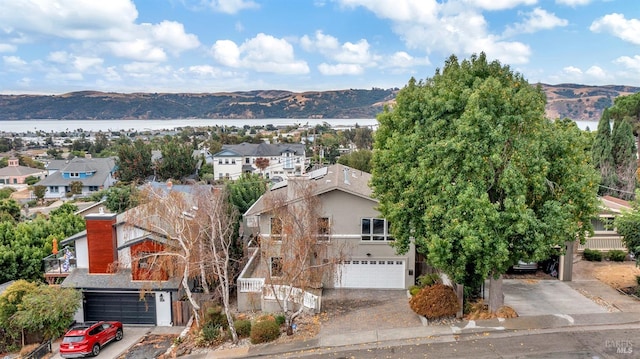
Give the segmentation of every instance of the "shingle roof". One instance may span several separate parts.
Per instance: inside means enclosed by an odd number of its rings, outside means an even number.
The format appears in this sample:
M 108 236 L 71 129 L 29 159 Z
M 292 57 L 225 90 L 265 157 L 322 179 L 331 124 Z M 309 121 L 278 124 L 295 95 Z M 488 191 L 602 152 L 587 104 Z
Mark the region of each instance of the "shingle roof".
M 54 168 L 58 170 L 41 181 L 36 185 L 53 186 L 66 186 L 75 181 L 81 181 L 86 186 L 98 186 L 103 185 L 110 174 L 115 167 L 115 162 L 114 158 L 75 158 L 67 162 L 59 160 L 53 161 L 46 167 L 50 170 Z M 63 173 L 84 173 L 91 172 L 95 174 L 88 178 L 63 178 Z M 65 162 L 63 166 L 60 162 Z
M 128 290 L 136 291 L 144 289 L 161 290 L 178 290 L 180 285 L 181 278 L 179 276 L 173 277 L 166 281 L 132 281 L 131 269 L 122 269 L 114 273 L 106 274 L 90 274 L 86 268 L 75 268 L 62 283 L 60 287 L 81 289 L 88 290 L 97 289 Z
M 40 169 L 27 167 L 25 166 L 9 166 L 0 168 L 0 177 L 15 177 L 26 176 L 45 173 L 47 171 Z
M 292 152 L 299 156 L 305 153 L 305 145 L 301 144 L 270 144 L 266 143 L 254 144 L 244 142 L 236 145 L 223 145 L 222 149 L 219 153 L 225 150 L 233 151 L 243 156 L 255 156 L 253 157 L 262 156 L 279 156 L 284 152 Z
M 309 181 L 315 185 L 314 192 L 316 196 L 334 190 L 338 190 L 375 201 L 378 201 L 372 197 L 372 190 L 369 185 L 371 177 L 369 173 L 351 168 L 340 164 L 336 164 L 328 167 L 324 167 L 314 171 L 310 172 L 303 176 L 293 177 L 281 182 L 279 182 L 272 187 L 271 191 L 284 192 L 291 195 L 287 190 L 287 185 L 289 181 Z M 264 194 L 254 205 L 243 215 L 247 216 L 256 215 L 265 211 L 264 204 Z M 297 199 L 289 197 L 288 200 L 293 201 Z

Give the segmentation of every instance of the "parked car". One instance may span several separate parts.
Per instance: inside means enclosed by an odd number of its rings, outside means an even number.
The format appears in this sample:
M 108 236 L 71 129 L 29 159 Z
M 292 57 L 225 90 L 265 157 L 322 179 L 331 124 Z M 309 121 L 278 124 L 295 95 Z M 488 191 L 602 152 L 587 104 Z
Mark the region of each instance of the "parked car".
M 513 271 L 520 272 L 533 272 L 537 271 L 538 267 L 538 263 L 536 262 L 529 262 L 519 261 L 518 264 L 514 265 L 512 268 Z
M 103 346 L 114 340 L 119 342 L 123 337 L 123 327 L 121 322 L 117 321 L 102 321 L 94 323 L 88 323 L 77 325 L 70 329 L 64 336 L 59 349 L 61 357 L 66 358 L 76 358 L 88 356 L 97 356 Z

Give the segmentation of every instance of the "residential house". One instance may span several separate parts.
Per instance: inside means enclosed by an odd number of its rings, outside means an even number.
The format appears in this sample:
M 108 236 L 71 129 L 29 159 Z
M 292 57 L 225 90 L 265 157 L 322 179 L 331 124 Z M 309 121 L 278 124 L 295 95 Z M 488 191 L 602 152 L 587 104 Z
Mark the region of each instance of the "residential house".
M 6 185 L 12 187 L 26 187 L 25 181 L 27 177 L 35 177 L 40 179 L 44 179 L 48 171 L 40 169 L 23 166 L 19 165 L 19 159 L 13 157 L 8 159 L 8 166 L 6 167 L 0 168 L 0 185 Z
M 623 211 L 632 210 L 631 204 L 627 201 L 610 196 L 599 197 L 600 201 L 600 211 L 597 217 L 592 219 L 592 224 L 594 228 L 594 232 L 593 236 L 588 237 L 584 244 L 578 244 L 577 249 L 578 252 L 583 252 L 585 248 L 605 251 L 614 250 L 622 250 L 627 251 L 627 248 L 623 245 L 621 237 L 616 231 L 613 222 L 616 216 L 620 215 Z
M 381 215 L 377 209 L 378 201 L 372 197 L 372 190 L 369 186 L 371 174 L 337 164 L 310 172 L 303 176 L 275 184 L 269 191 L 296 195 L 291 189 L 292 184 L 307 181 L 313 189 L 313 194 L 320 203 L 321 217 L 317 220 L 325 224 L 319 237 L 329 241 L 329 248 L 342 249 L 347 248 L 348 252 L 335 271 L 325 278 L 322 284 L 323 288 L 354 288 L 403 289 L 415 284 L 415 250 L 413 245 L 405 255 L 397 255 L 390 245 L 395 239 L 389 233 L 390 224 Z M 277 310 L 269 303 L 270 297 L 262 294 L 265 287 L 265 273 L 270 270 L 267 263 L 273 263 L 273 258 L 260 258 L 268 252 L 257 248 L 238 278 L 238 310 Z M 246 226 L 245 233 L 252 233 L 261 243 L 277 234 L 277 226 L 272 225 L 273 216 L 265 202 L 268 193 L 260 198 L 244 215 Z M 311 307 L 320 301 L 309 300 L 312 294 L 305 294 L 305 301 L 310 301 Z M 297 198 L 288 198 L 293 202 Z M 321 309 L 316 306 L 314 310 Z
M 107 158 L 92 158 L 89 154 L 86 158 L 77 157 L 70 160 L 53 160 L 46 165 L 48 176 L 35 185 L 46 186 L 45 199 L 65 198 L 71 191 L 71 183 L 77 181 L 82 182 L 82 195 L 87 195 L 111 187 L 116 181 L 114 175 L 116 168 L 115 158 L 111 157 Z
M 274 144 L 262 143 L 258 144 L 242 143 L 237 145 L 223 145 L 222 150 L 213 155 L 214 174 L 216 179 L 237 179 L 244 173 L 254 173 L 261 174 L 266 178 L 272 179 L 274 181 L 280 181 L 292 176 L 298 176 L 304 174 L 307 163 L 305 145 L 301 144 Z
M 176 320 L 183 315 L 172 311 L 172 304 L 180 300 L 180 279 L 160 272 L 160 277 L 151 277 L 148 261 L 154 259 L 153 254 L 162 251 L 167 244 L 165 238 L 154 230 L 126 224 L 130 211 L 119 215 L 101 212 L 85 215 L 86 230 L 65 239 L 60 243 L 61 247 L 73 246 L 74 251 L 67 254 L 75 259 L 75 268 L 66 267 L 68 272 L 61 286 L 80 290 L 83 296 L 81 308 L 76 315 L 76 321 L 119 320 L 126 324 L 139 324 L 163 326 L 171 326 L 184 320 Z M 146 255 L 140 260 L 141 253 Z

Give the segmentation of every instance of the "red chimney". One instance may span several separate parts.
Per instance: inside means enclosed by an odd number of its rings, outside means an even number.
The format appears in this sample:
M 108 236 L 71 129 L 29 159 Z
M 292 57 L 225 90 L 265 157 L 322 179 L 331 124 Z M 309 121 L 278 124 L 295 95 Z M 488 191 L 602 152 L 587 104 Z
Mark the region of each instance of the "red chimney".
M 113 263 L 117 261 L 117 238 L 115 225 L 117 214 L 95 213 L 85 216 L 86 223 L 87 239 L 89 269 L 89 273 L 95 274 L 98 273 L 111 273 Z

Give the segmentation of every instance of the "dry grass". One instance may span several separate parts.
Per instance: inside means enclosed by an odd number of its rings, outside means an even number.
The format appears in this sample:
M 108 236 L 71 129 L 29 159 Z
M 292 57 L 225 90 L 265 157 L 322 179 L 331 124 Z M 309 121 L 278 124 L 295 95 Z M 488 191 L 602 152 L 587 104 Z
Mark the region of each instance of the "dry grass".
M 512 318 L 519 317 L 515 310 L 508 306 L 503 306 L 498 309 L 495 313 L 489 312 L 487 304 L 482 300 L 472 303 L 469 312 L 463 317 L 467 320 L 480 320 L 498 318 Z

